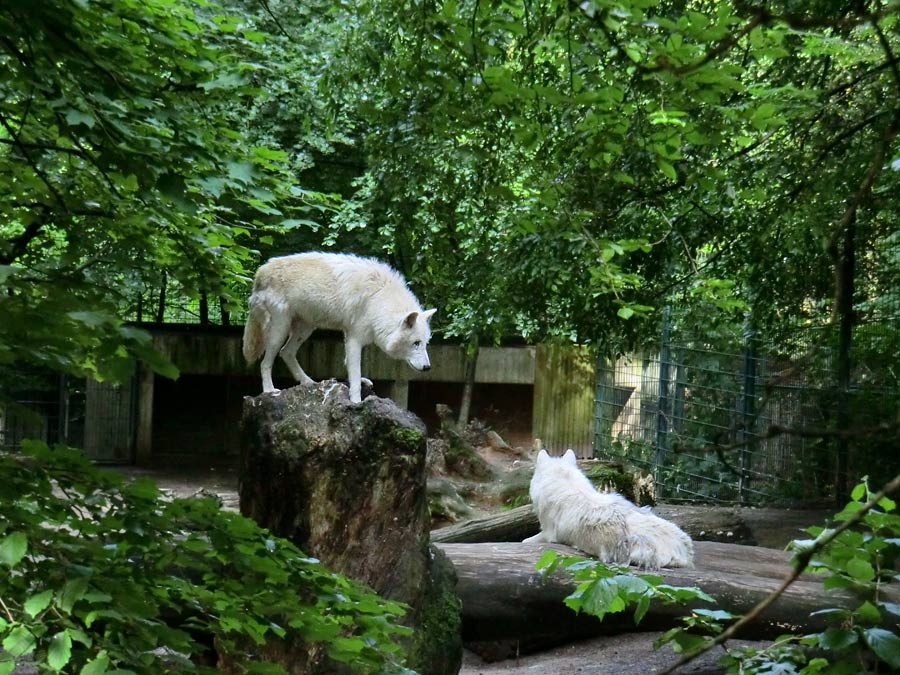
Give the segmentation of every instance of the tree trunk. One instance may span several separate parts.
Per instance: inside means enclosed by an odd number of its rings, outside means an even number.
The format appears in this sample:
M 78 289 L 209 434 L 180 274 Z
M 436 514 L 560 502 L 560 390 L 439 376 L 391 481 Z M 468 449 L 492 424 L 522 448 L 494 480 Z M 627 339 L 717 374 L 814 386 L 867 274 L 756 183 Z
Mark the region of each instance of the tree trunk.
M 163 271 L 162 276 L 158 304 L 156 318 L 156 323 L 163 323 L 165 315 L 167 282 L 167 273 Z
M 481 544 L 438 544 L 456 568 L 458 579 L 457 589 L 463 605 L 463 639 L 467 647 L 487 658 L 507 658 L 517 652 L 533 651 L 588 636 L 633 630 L 660 630 L 672 626 L 687 610 L 681 606 L 653 604 L 639 627 L 634 628 L 632 611 L 607 616 L 602 622 L 591 616 L 575 613 L 564 605 L 563 599 L 576 588 L 565 572 L 559 571 L 545 579 L 534 569 L 543 550 L 550 548 L 572 555 L 580 555 L 574 548 L 558 545 L 511 543 L 485 543 Z M 696 542 L 695 569 L 666 569 L 659 572 L 668 584 L 679 586 L 697 586 L 716 599 L 716 604 L 698 603 L 696 607 L 719 608 L 737 614 L 744 614 L 777 587 L 790 572 L 790 554 L 779 550 L 712 542 Z M 823 607 L 857 607 L 860 601 L 847 592 L 834 589 L 825 593 L 820 576 L 807 574 L 798 580 L 770 607 L 738 637 L 768 639 L 790 631 L 822 631 L 826 625 L 824 617 L 812 614 Z M 897 603 L 896 588 L 883 599 Z
M 208 295 L 206 291 L 201 291 L 199 299 L 199 321 L 201 325 L 209 325 L 209 308 Z
M 429 546 L 425 467 L 425 424 L 387 399 L 370 396 L 360 404 L 351 404 L 346 386 L 331 380 L 245 399 L 243 422 L 239 491 L 241 512 L 319 559 L 331 569 L 367 584 L 382 596 L 409 604 L 411 608 L 404 620 L 416 629 L 408 644 L 409 666 L 425 674 L 456 674 L 462 655 L 459 639 L 459 602 L 454 593 L 452 569 L 440 552 Z M 335 664 L 313 660 L 315 666 L 307 668 L 308 653 L 304 645 L 289 645 L 279 660 L 292 673 L 343 673 Z
M 458 428 L 462 430 L 468 424 L 471 410 L 471 404 L 473 396 L 475 384 L 475 378 L 477 363 L 479 352 L 479 337 L 475 333 L 471 338 L 466 348 L 466 358 L 465 377 L 458 418 L 457 423 Z

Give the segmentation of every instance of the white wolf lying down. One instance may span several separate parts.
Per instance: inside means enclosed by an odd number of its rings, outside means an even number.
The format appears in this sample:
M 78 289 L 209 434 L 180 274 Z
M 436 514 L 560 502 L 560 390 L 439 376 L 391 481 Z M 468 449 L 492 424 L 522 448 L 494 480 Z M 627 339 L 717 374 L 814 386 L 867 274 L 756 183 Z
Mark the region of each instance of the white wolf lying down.
M 301 369 L 296 357 L 299 346 L 318 328 L 342 330 L 345 336 L 345 351 L 351 402 L 361 402 L 361 354 L 363 346 L 374 343 L 392 358 L 403 360 L 417 370 L 430 370 L 430 363 L 426 347 L 431 335 L 429 322 L 436 309 L 423 311 L 401 275 L 386 264 L 373 259 L 334 253 L 303 253 L 271 259 L 257 270 L 249 303 L 249 314 L 243 337 L 243 354 L 249 364 L 262 356 L 261 373 L 264 392 L 275 392 L 272 376 L 273 361 L 279 353 L 297 382 L 307 384 L 314 381 Z
M 523 541 L 560 543 L 573 546 L 608 563 L 634 564 L 646 568 L 693 567 L 693 547 L 691 539 L 676 525 L 653 514 L 647 507 L 639 508 L 617 493 L 598 492 L 585 475 L 579 470 L 574 452 L 569 449 L 563 457 L 555 458 L 542 449 L 538 454 L 529 493 L 541 526 L 541 532 Z

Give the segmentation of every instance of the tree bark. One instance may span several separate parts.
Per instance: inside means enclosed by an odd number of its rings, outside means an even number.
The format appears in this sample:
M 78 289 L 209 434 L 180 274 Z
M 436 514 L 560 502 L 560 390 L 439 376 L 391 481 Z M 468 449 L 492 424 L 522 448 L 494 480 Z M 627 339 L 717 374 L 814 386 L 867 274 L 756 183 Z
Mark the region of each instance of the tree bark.
M 208 295 L 206 291 L 201 291 L 199 299 L 199 321 L 201 325 L 209 325 L 209 308 Z
M 167 275 L 164 270 L 161 276 L 160 294 L 159 294 L 156 318 L 156 323 L 163 323 L 165 316 L 167 281 Z
M 466 349 L 466 357 L 465 378 L 457 422 L 457 427 L 461 430 L 465 428 L 469 421 L 471 406 L 475 384 L 475 376 L 479 351 L 479 338 L 476 333 L 470 340 Z
M 320 559 L 328 568 L 368 584 L 382 596 L 411 605 L 405 620 L 416 630 L 407 645 L 410 667 L 431 675 L 456 674 L 462 653 L 459 637 L 459 602 L 455 595 L 453 570 L 440 552 L 429 546 L 425 467 L 425 425 L 416 417 L 388 400 L 369 395 L 361 404 L 350 403 L 347 387 L 332 380 L 244 399 L 239 495 L 241 513 L 280 536 L 287 537 L 307 553 Z M 306 645 L 287 645 L 279 659 L 292 675 L 311 673 L 344 673 L 335 664 L 307 658 Z
M 672 626 L 688 611 L 682 606 L 653 604 L 641 624 L 635 629 L 632 610 L 607 616 L 602 622 L 591 616 L 575 613 L 563 604 L 564 598 L 576 588 L 565 572 L 558 571 L 544 579 L 534 568 L 543 550 L 550 548 L 572 555 L 581 555 L 574 549 L 560 545 L 512 543 L 484 543 L 480 544 L 438 544 L 456 568 L 458 579 L 457 589 L 463 604 L 463 639 L 467 646 L 487 658 L 508 658 L 511 654 L 528 652 L 585 637 L 634 630 L 661 630 Z M 714 542 L 695 542 L 695 569 L 666 569 L 659 572 L 668 584 L 679 586 L 697 586 L 716 599 L 716 604 L 696 603 L 696 607 L 719 608 L 737 614 L 744 614 L 777 587 L 790 571 L 790 554 L 784 551 Z M 846 591 L 830 590 L 826 596 L 820 576 L 805 574 L 793 585 L 739 637 L 767 639 L 792 631 L 822 631 L 826 626 L 825 619 L 812 613 L 825 607 L 856 607 L 861 602 Z M 899 598 L 895 588 L 883 598 Z

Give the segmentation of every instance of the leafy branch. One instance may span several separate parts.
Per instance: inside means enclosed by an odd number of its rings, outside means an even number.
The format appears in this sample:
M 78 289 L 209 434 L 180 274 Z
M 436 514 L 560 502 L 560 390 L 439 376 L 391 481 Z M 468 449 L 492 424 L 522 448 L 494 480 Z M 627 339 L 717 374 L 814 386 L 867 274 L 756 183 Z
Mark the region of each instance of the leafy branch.
M 704 643 L 702 647 L 686 654 L 659 675 L 670 675 L 703 654 L 735 637 L 744 627 L 754 621 L 784 593 L 808 568 L 814 556 L 825 549 L 844 533 L 863 521 L 864 517 L 886 497 L 900 489 L 900 474 L 891 479 L 876 495 L 870 495 L 867 501 L 838 527 L 827 531 L 809 546 L 797 552 L 792 562 L 793 570 L 782 582 L 778 588 L 760 602 L 749 612 L 718 635 Z

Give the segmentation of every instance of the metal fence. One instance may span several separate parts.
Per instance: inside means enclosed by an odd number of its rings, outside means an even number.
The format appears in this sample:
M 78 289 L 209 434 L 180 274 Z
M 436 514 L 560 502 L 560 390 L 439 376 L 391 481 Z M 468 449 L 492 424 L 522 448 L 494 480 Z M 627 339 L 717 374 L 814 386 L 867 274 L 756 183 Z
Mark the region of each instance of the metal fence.
M 174 288 L 167 289 L 162 285 L 158 287 L 151 287 L 135 298 L 124 310 L 123 315 L 129 321 L 180 324 L 244 325 L 246 319 L 246 301 L 229 305 L 221 297 L 210 294 L 191 295 L 185 294 Z M 250 294 L 248 285 L 246 295 Z
M 41 440 L 49 444 L 62 443 L 81 446 L 84 436 L 84 423 L 85 381 L 54 373 L 28 370 L 16 373 L 13 378 L 9 373 L 2 373 L 0 379 L 3 389 L 0 399 L 0 449 L 17 451 L 25 439 Z
M 813 345 L 802 354 L 790 357 L 765 354 L 749 343 L 742 353 L 719 352 L 704 345 L 674 341 L 665 330 L 659 351 L 599 360 L 596 379 L 594 448 L 597 456 L 622 460 L 653 476 L 658 500 L 729 503 L 804 503 L 830 501 L 863 476 L 888 477 L 900 466 L 896 428 L 891 428 L 900 404 L 900 382 L 894 369 L 873 367 L 858 360 L 845 394 L 838 386 L 830 339 L 821 333 L 801 341 Z M 889 346 L 898 347 L 884 331 L 870 331 L 880 344 L 868 345 L 869 359 Z M 841 405 L 847 409 L 846 426 L 838 428 Z M 857 353 L 866 353 L 864 341 L 857 343 Z

